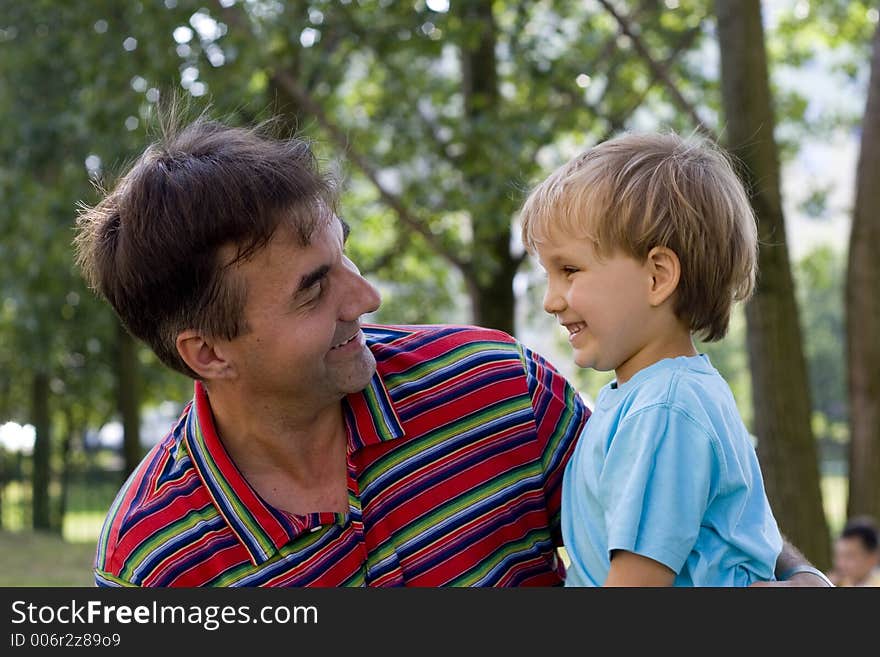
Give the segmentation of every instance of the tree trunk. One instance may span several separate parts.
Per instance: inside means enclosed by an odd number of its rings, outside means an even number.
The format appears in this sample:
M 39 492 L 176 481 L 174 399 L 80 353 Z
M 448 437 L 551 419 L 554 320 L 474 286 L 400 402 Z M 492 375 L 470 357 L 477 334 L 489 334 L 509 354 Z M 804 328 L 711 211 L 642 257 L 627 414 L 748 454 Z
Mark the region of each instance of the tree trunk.
M 866 109 L 863 119 L 854 208 L 849 246 L 846 293 L 847 352 L 850 413 L 849 496 L 847 510 L 849 515 L 869 514 L 880 519 L 880 338 L 880 297 L 877 290 L 880 285 L 880 150 L 880 29 L 875 34 Z
M 822 504 L 816 446 L 811 427 L 811 403 L 793 283 L 787 249 L 780 189 L 780 168 L 774 136 L 774 121 L 759 0 L 716 0 L 721 66 L 721 83 L 729 149 L 741 160 L 758 222 L 760 244 L 758 289 L 746 309 L 748 346 L 754 411 L 754 432 L 758 439 L 758 450 L 769 499 L 782 532 L 819 568 L 830 568 L 829 534 Z
M 32 419 L 35 429 L 35 439 L 33 453 L 32 492 L 32 525 L 34 529 L 43 530 L 51 530 L 50 507 L 50 467 L 51 445 L 50 427 L 51 423 L 48 400 L 50 392 L 48 374 L 43 371 L 37 371 L 34 375 L 32 386 Z
M 122 420 L 124 434 L 123 443 L 123 452 L 125 467 L 124 478 L 127 478 L 139 463 L 143 455 L 140 443 L 140 399 L 139 366 L 137 355 L 137 343 L 120 324 L 118 328 L 118 348 L 117 375 L 118 405 Z
M 67 408 L 65 412 L 65 425 L 66 434 L 61 446 L 61 470 L 60 491 L 57 503 L 57 510 L 56 515 L 57 521 L 57 525 L 63 536 L 64 518 L 66 514 L 68 498 L 71 467 L 71 455 L 74 442 L 78 440 L 82 430 L 78 428 L 74 419 L 74 414 L 70 408 Z
M 514 319 L 515 309 L 515 298 L 513 290 L 513 279 L 517 269 L 517 264 L 509 255 L 509 235 L 505 234 L 495 238 L 491 243 L 485 240 L 478 246 L 477 250 L 490 253 L 495 262 L 499 264 L 487 282 L 482 285 L 472 277 L 468 279 L 468 287 L 472 306 L 473 322 L 477 325 L 501 330 L 513 335 L 515 331 Z
M 479 325 L 502 330 L 512 334 L 514 330 L 514 306 L 513 279 L 518 266 L 510 251 L 511 232 L 510 209 L 504 197 L 505 184 L 496 179 L 496 168 L 500 163 L 492 161 L 490 145 L 494 142 L 498 121 L 500 98 L 495 48 L 497 39 L 491 0 L 467 0 L 457 6 L 463 24 L 467 29 L 460 45 L 461 52 L 462 84 L 468 135 L 463 172 L 476 201 L 470 211 L 473 230 L 473 245 L 470 270 L 465 273 L 472 305 L 473 321 Z

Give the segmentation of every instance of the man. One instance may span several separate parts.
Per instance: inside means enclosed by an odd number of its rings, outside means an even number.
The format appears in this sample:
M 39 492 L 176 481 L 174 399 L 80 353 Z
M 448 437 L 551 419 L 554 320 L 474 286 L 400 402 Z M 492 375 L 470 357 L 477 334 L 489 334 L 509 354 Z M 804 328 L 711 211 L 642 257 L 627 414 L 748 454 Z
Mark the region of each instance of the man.
M 276 140 L 260 132 L 199 120 L 150 147 L 99 205 L 81 214 L 76 242 L 79 262 L 92 286 L 108 300 L 132 334 L 145 341 L 165 364 L 195 379 L 195 397 L 169 435 L 147 454 L 111 505 L 97 548 L 96 583 L 111 586 L 493 586 L 561 584 L 564 569 L 558 558 L 560 485 L 565 464 L 589 413 L 574 390 L 545 360 L 502 332 L 470 327 L 431 326 L 417 327 L 361 326 L 360 317 L 379 308 L 380 297 L 343 252 L 348 229 L 335 213 L 333 187 L 319 172 L 308 146 L 300 140 Z M 789 550 L 780 565 L 800 565 L 803 561 Z M 818 582 L 811 574 L 798 574 L 805 585 Z

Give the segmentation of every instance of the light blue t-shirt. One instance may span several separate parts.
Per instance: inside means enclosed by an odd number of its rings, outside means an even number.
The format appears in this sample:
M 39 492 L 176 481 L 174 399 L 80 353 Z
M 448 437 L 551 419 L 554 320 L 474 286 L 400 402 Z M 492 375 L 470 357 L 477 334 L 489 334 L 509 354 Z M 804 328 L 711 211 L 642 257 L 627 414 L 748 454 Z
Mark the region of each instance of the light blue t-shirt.
M 562 510 L 562 538 L 571 561 L 565 586 L 600 586 L 606 581 L 613 549 L 629 551 L 659 561 L 676 573 L 675 586 L 745 586 L 759 580 L 771 580 L 783 541 L 768 503 L 756 454 L 729 387 L 705 355 L 662 360 L 640 371 L 620 387 L 613 382 L 603 388 L 564 474 Z

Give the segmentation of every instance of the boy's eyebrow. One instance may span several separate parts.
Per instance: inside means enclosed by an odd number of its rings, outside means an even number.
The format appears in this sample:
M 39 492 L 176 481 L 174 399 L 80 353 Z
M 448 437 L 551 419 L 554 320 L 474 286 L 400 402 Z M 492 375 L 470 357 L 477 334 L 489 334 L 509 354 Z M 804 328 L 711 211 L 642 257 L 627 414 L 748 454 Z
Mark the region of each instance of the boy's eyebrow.
M 294 295 L 296 295 L 312 287 L 317 282 L 326 276 L 330 270 L 330 266 L 325 264 L 318 267 L 314 270 L 306 274 L 302 277 Z

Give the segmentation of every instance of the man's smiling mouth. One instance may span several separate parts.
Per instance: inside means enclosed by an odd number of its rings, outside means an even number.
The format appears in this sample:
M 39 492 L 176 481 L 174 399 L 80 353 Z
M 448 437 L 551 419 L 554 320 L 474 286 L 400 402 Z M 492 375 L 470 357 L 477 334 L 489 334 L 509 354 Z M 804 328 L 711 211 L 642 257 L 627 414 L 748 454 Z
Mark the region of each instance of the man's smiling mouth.
M 346 345 L 358 337 L 360 330 L 353 335 L 347 339 L 342 342 L 332 346 L 331 349 L 337 349 Z

